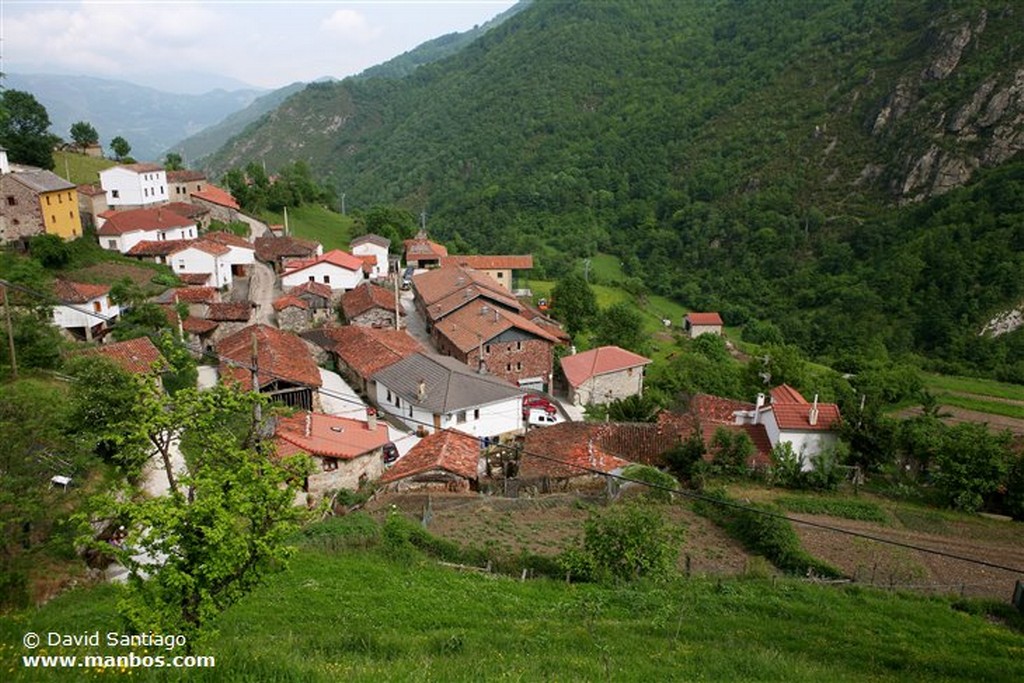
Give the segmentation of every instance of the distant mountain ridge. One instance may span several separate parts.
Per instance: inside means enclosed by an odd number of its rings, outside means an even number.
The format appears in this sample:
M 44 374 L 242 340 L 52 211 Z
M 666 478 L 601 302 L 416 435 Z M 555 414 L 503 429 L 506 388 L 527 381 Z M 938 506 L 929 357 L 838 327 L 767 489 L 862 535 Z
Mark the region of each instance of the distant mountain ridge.
M 7 73 L 4 79 L 5 88 L 31 92 L 49 112 L 52 133 L 68 140 L 71 125 L 78 121 L 89 121 L 97 130 L 105 150 L 116 135 L 125 138 L 132 145 L 131 155 L 141 161 L 159 161 L 167 149 L 184 136 L 197 132 L 221 120 L 230 114 L 249 105 L 265 92 L 255 89 L 230 91 L 216 90 L 199 95 L 169 93 L 123 81 L 82 76 Z

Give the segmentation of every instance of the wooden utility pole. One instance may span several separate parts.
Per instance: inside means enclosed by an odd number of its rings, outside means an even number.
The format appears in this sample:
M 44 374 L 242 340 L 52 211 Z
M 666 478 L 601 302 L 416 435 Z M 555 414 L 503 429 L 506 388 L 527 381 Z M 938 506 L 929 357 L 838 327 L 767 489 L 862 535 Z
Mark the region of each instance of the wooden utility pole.
M 7 334 L 9 345 L 10 359 L 12 371 L 12 378 L 17 380 L 18 374 L 15 344 L 14 345 L 13 329 L 7 292 L 7 287 L 6 283 L 0 282 L 0 288 L 3 294 L 3 304 L 5 313 Z
M 259 393 L 260 388 L 258 374 L 258 344 L 256 334 L 252 332 L 251 337 L 252 346 L 251 355 L 252 375 L 251 373 L 252 391 Z M 262 422 L 262 408 L 260 402 L 258 401 L 254 404 L 253 415 L 257 432 L 257 440 L 258 438 L 258 431 Z

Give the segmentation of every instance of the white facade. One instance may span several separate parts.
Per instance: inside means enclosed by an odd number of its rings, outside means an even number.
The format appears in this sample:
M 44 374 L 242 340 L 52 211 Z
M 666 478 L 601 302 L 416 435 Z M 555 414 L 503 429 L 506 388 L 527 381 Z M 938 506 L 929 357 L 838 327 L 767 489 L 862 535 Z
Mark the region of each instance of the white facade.
M 230 286 L 233 280 L 230 264 L 227 259 L 228 253 L 217 255 L 209 252 L 194 245 L 190 245 L 169 255 L 168 262 L 175 274 L 188 273 L 208 273 L 212 275 L 207 285 L 219 288 Z
M 352 290 L 364 281 L 364 275 L 361 269 L 353 271 L 326 261 L 322 261 L 312 265 L 285 273 L 281 277 L 282 286 L 286 290 L 310 281 L 326 284 L 333 290 Z
M 378 380 L 375 385 L 375 402 L 384 411 L 396 417 L 415 430 L 423 429 L 428 433 L 433 433 L 437 428 L 458 431 L 478 438 L 491 437 L 522 432 L 524 425 L 522 417 L 522 396 L 518 395 L 499 401 L 437 415 L 410 402 L 393 391 Z
M 244 266 L 248 271 L 248 267 L 255 263 L 255 252 L 254 248 L 246 248 L 230 244 L 226 244 L 230 252 L 224 258 L 226 262 L 230 266 Z
M 802 458 L 801 467 L 803 471 L 812 471 L 815 467 L 814 459 L 823 452 L 835 447 L 838 442 L 838 436 L 835 431 L 823 430 L 806 430 L 780 429 L 774 413 L 770 408 L 736 413 L 736 424 L 755 424 L 754 416 L 757 415 L 757 419 L 764 427 L 773 448 L 787 441 L 796 455 Z
M 351 248 L 351 254 L 358 256 L 364 256 L 371 255 L 376 257 L 376 263 L 373 267 L 369 277 L 376 279 L 388 277 L 390 272 L 389 263 L 389 252 L 388 248 L 369 242 L 364 242 Z
M 119 235 L 97 235 L 101 248 L 118 251 L 125 254 L 141 241 L 159 241 L 189 239 L 195 239 L 197 235 L 196 225 L 184 227 L 167 228 L 156 230 L 139 230 L 123 233 Z
M 87 303 L 68 305 L 58 305 L 54 307 L 52 318 L 53 324 L 64 329 L 87 328 L 93 328 L 105 322 L 97 315 L 109 319 L 120 316 L 120 309 L 118 305 L 112 302 L 108 294 L 90 299 Z M 91 315 L 87 311 L 96 315 Z
M 109 207 L 128 206 L 143 207 L 168 202 L 169 200 L 166 172 L 161 169 L 152 169 L 138 170 L 123 166 L 116 166 L 100 172 L 100 185 L 106 193 L 107 202 Z

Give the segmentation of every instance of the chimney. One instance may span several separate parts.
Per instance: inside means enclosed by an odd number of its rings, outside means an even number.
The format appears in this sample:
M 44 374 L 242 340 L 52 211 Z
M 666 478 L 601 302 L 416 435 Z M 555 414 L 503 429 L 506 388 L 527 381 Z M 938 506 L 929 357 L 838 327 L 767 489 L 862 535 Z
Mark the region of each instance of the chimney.
M 817 424 L 818 416 L 818 394 L 815 394 L 814 401 L 813 405 L 809 413 L 809 424 L 813 426 Z
M 376 431 L 377 425 L 377 414 L 375 409 L 369 406 L 366 411 L 367 423 L 367 427 L 369 431 Z
M 482 316 L 489 312 L 490 310 L 488 306 L 485 305 L 480 308 L 480 315 Z
M 764 406 L 766 398 L 764 393 L 759 392 L 756 397 L 753 423 L 752 424 L 756 425 L 759 423 L 759 419 L 760 411 Z
M 496 308 L 493 311 L 494 318 L 494 322 L 497 323 L 499 322 L 499 313 Z
M 418 383 L 417 391 L 418 399 L 421 403 L 425 399 L 426 395 L 426 384 L 424 379 L 420 379 Z
M 307 438 L 311 436 L 311 429 L 312 413 L 307 411 L 305 418 L 305 435 Z

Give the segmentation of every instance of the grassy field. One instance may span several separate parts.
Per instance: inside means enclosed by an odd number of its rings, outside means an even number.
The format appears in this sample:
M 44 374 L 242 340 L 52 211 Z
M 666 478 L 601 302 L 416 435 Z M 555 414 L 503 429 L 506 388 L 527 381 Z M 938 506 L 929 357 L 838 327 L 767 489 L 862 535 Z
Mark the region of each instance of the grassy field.
M 393 561 L 376 549 L 355 549 L 322 543 L 302 549 L 288 568 L 220 617 L 216 636 L 196 646 L 196 654 L 216 656 L 216 669 L 166 670 L 75 670 L 74 681 L 127 675 L 142 680 L 364 681 L 487 680 L 941 681 L 1020 680 L 1024 675 L 1024 635 L 989 617 L 983 604 L 917 597 L 850 587 L 830 587 L 785 579 L 679 579 L 660 584 L 570 585 L 550 580 L 527 581 L 449 570 L 419 555 Z M 122 629 L 115 611 L 117 588 L 103 586 L 69 593 L 38 609 L 0 617 L 0 662 L 8 680 L 71 680 L 67 671 L 23 668 L 25 632 L 105 633 Z M 35 654 L 128 654 L 124 648 L 59 646 L 38 649 Z
M 922 373 L 922 378 L 927 389 L 937 393 L 966 393 L 1024 402 L 1024 386 L 999 382 L 993 380 L 934 374 L 935 373 Z
M 350 233 L 353 222 L 351 217 L 341 215 L 318 205 L 306 205 L 288 210 L 288 225 L 294 236 L 320 241 L 326 251 L 333 249 L 347 249 L 350 239 Z M 265 212 L 260 218 L 271 224 L 284 224 L 284 213 Z
M 111 160 L 91 157 L 71 152 L 57 151 L 54 155 L 54 173 L 66 179 L 75 184 L 99 184 L 99 171 L 115 166 L 117 162 Z

